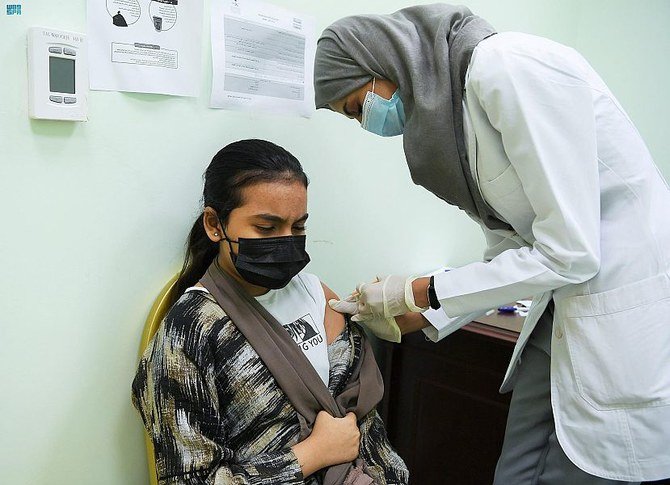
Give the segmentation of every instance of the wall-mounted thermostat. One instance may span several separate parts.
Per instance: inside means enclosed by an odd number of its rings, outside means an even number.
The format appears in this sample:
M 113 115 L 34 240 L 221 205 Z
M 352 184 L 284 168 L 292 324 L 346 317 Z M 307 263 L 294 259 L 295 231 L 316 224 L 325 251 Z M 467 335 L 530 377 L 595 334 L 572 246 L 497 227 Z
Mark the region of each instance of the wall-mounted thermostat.
M 31 27 L 28 32 L 29 114 L 31 118 L 42 119 L 87 121 L 87 101 L 89 84 L 86 39 L 85 35 L 79 33 L 55 30 L 38 27 Z

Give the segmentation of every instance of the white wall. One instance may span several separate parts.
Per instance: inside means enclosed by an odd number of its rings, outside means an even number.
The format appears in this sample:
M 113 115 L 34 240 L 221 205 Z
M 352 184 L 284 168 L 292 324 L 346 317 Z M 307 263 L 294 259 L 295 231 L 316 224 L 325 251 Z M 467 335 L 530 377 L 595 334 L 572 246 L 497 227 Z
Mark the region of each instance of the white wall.
M 1 213 L 0 262 L 1 269 L 0 356 L 2 395 L 0 402 L 0 484 L 146 484 L 145 463 L 140 424 L 129 399 L 141 327 L 155 293 L 180 264 L 185 236 L 198 212 L 202 172 L 214 153 L 229 141 L 249 137 L 266 138 L 286 147 L 300 159 L 311 178 L 310 197 L 309 248 L 313 261 L 309 269 L 341 293 L 378 273 L 419 271 L 445 263 L 460 264 L 479 258 L 483 243 L 476 227 L 462 214 L 411 183 L 398 139 L 379 139 L 333 113 L 320 112 L 310 121 L 207 109 L 209 81 L 204 82 L 199 99 L 122 93 L 91 92 L 89 123 L 30 121 L 26 111 L 25 31 L 31 25 L 85 31 L 85 0 L 24 1 L 22 17 L 7 17 L 0 11 L 0 209 Z M 669 5 L 662 0 L 645 2 L 644 10 L 626 1 L 513 1 L 475 0 L 469 6 L 502 30 L 521 30 L 547 36 L 584 49 L 636 121 L 666 175 L 670 176 L 670 148 L 663 127 L 670 100 L 665 88 L 670 82 L 667 62 Z M 314 14 L 320 30 L 341 16 L 361 12 L 388 12 L 409 4 L 398 0 L 342 1 L 277 0 L 277 4 Z M 210 70 L 207 41 L 201 46 L 208 79 Z M 640 31 L 619 33 L 633 25 Z M 209 36 L 208 21 L 204 21 L 205 39 Z

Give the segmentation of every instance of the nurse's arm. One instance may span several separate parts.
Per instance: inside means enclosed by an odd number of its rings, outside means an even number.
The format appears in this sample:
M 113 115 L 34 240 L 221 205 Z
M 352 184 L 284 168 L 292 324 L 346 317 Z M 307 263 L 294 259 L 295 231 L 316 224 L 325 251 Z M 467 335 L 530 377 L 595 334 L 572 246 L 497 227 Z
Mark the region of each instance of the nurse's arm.
M 471 67 L 470 86 L 493 126 L 500 134 L 505 152 L 521 183 L 520 188 L 510 187 L 511 191 L 522 190 L 534 214 L 531 228 L 534 240 L 532 245 L 502 251 L 486 263 L 475 263 L 435 276 L 436 293 L 446 314 L 451 317 L 501 305 L 532 295 L 536 295 L 568 285 L 584 283 L 597 274 L 600 267 L 600 191 L 595 116 L 591 87 L 579 77 L 578 69 L 558 70 L 549 65 L 511 53 L 482 50 Z M 508 199 L 488 200 L 492 206 L 505 207 Z M 575 66 L 581 61 L 575 56 Z
M 394 317 L 403 335 L 421 330 L 430 326 L 430 322 L 424 317 L 422 313 L 412 313 L 414 312 Z

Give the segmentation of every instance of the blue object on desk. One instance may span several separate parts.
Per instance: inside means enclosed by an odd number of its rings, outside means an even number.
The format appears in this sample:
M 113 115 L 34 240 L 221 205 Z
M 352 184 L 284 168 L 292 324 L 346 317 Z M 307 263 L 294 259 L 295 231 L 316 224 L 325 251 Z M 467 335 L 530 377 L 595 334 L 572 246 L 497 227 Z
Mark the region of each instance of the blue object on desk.
M 516 306 L 502 306 L 498 308 L 498 313 L 515 313 L 517 310 Z

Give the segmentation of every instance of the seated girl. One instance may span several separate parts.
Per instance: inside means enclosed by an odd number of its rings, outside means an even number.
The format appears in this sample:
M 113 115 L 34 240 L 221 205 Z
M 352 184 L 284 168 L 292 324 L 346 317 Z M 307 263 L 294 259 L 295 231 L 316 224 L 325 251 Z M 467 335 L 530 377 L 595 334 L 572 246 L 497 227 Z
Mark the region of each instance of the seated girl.
M 304 248 L 308 180 L 298 160 L 284 149 L 264 140 L 245 140 L 230 144 L 217 153 L 205 173 L 204 210 L 191 230 L 185 262 L 173 295 L 175 301 L 141 360 L 133 385 L 133 400 L 154 443 L 158 476 L 160 484 L 407 484 L 408 469 L 388 442 L 384 426 L 375 409 L 383 394 L 382 379 L 363 331 L 327 306 L 327 300 L 337 296 L 315 276 L 301 271 L 310 260 Z

